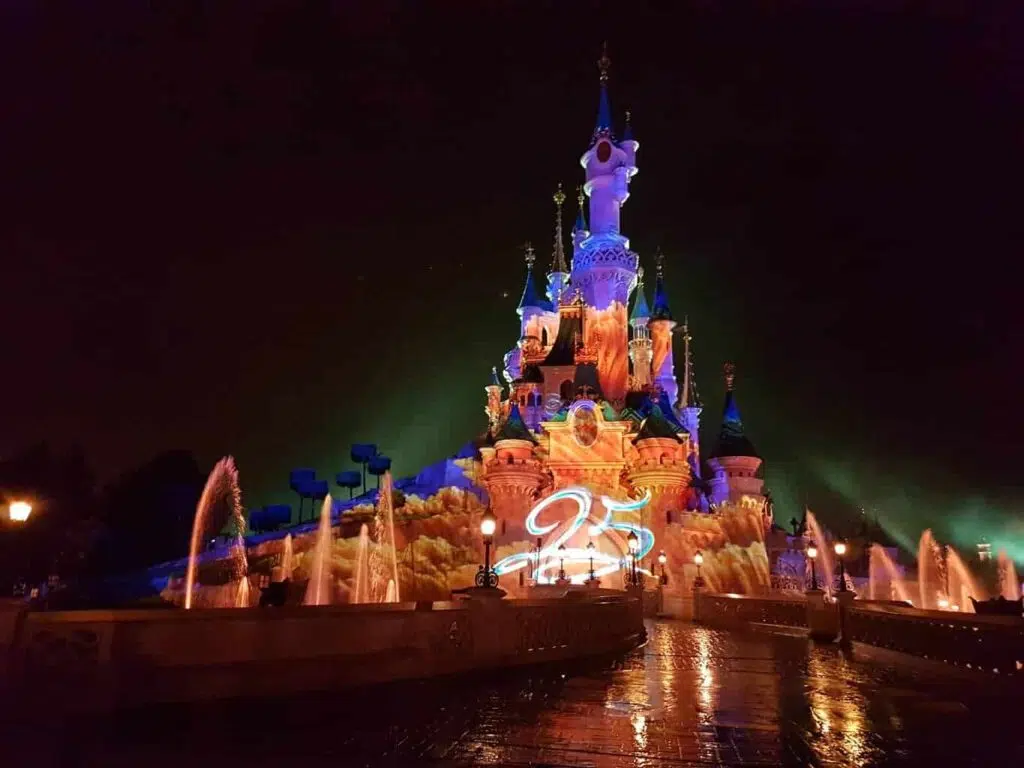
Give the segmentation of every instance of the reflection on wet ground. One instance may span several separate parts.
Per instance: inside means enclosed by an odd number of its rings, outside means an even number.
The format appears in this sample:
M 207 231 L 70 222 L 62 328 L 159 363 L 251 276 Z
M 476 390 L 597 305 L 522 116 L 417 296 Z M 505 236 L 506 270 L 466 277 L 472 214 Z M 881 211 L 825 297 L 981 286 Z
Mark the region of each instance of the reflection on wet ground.
M 237 703 L 198 708 L 168 707 L 99 724 L 64 724 L 58 733 L 21 733 L 33 746 L 31 754 L 20 750 L 14 765 L 190 766 L 290 766 L 312 761 L 325 766 L 603 766 L 772 765 L 1024 765 L 1023 690 L 1011 683 L 975 676 L 886 652 L 858 647 L 851 658 L 832 647 L 817 647 L 797 636 L 728 633 L 675 622 L 654 622 L 647 645 L 622 659 L 579 668 L 558 668 L 530 673 L 511 671 L 501 678 L 425 682 L 360 692 L 283 701 Z

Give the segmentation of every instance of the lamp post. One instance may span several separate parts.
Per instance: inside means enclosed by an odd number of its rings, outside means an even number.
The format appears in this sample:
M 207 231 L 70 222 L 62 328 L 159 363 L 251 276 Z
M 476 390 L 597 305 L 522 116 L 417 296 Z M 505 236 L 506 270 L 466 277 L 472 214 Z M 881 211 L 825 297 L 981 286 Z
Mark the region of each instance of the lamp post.
M 20 500 L 9 503 L 9 509 L 8 514 L 11 521 L 17 523 L 23 523 L 27 521 L 31 513 L 33 508 L 31 504 L 25 501 Z
M 811 590 L 815 592 L 818 588 L 816 574 L 816 560 L 818 553 L 817 547 L 811 544 L 807 547 L 807 555 L 810 560 L 811 568 L 811 575 L 812 579 L 811 584 Z
M 563 544 L 558 547 L 559 555 L 559 561 L 560 565 L 559 572 L 559 581 L 563 582 L 566 580 L 566 576 L 564 568 L 564 559 L 566 548 L 564 544 Z
M 590 583 L 595 581 L 594 556 L 594 552 L 596 547 L 593 541 L 587 543 L 587 548 L 589 555 L 589 563 L 590 565 L 589 578 Z
M 658 561 L 661 567 L 661 584 L 665 586 L 668 582 L 667 574 L 666 570 L 667 556 L 664 550 L 659 552 Z
M 638 582 L 637 571 L 637 555 L 639 547 L 639 539 L 634 531 L 630 531 L 627 541 L 631 557 L 631 584 L 636 587 Z
M 694 556 L 694 562 L 697 568 L 697 576 L 694 582 L 694 587 L 703 587 L 704 581 L 701 575 L 701 569 L 704 559 L 702 552 L 698 550 Z
M 480 529 L 483 536 L 485 555 L 483 568 L 477 582 L 478 586 L 483 587 L 492 588 L 497 586 L 497 576 L 492 571 L 490 565 L 490 550 L 496 528 L 496 519 L 491 510 L 487 509 L 481 518 Z
M 846 592 L 847 590 L 845 578 L 845 567 L 843 557 L 847 550 L 845 543 L 841 542 L 836 542 L 834 546 L 834 551 L 837 557 L 839 564 L 839 575 L 840 583 L 838 589 L 839 592 Z

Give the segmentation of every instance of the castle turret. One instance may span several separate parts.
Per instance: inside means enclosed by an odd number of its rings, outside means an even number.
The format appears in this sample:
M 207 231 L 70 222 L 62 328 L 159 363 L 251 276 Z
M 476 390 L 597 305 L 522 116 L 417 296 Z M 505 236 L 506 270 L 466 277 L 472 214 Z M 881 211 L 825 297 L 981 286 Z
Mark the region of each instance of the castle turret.
M 583 189 L 590 200 L 590 234 L 580 241 L 575 251 L 572 268 L 572 284 L 581 291 L 587 308 L 587 334 L 585 345 L 596 351 L 601 387 L 606 397 L 614 403 L 622 403 L 627 389 L 629 372 L 627 314 L 628 299 L 635 285 L 638 263 L 638 256 L 629 249 L 629 240 L 620 233 L 620 208 L 629 197 L 628 186 L 636 171 L 635 154 L 639 144 L 634 140 L 615 142 L 608 95 L 608 76 L 610 64 L 606 51 L 598 63 L 600 74 L 600 91 L 598 117 L 589 148 L 579 158 L 587 179 Z
M 629 354 L 633 367 L 633 371 L 630 389 L 635 392 L 650 385 L 651 381 L 652 345 L 648 326 L 651 314 L 646 299 L 643 281 L 643 270 L 641 266 L 638 270 L 638 281 L 634 303 L 630 318 L 630 325 L 632 329 L 632 338 L 629 343 Z
M 762 461 L 754 446 L 745 433 L 734 389 L 735 377 L 735 366 L 728 362 L 724 367 L 726 394 L 721 427 L 717 443 L 707 462 L 713 473 L 711 481 L 711 502 L 717 505 L 729 502 L 735 504 L 745 502 L 763 505 L 763 480 L 757 476 Z
M 654 302 L 650 323 L 650 333 L 653 345 L 653 375 L 655 384 L 667 394 L 670 403 L 676 403 L 678 392 L 678 385 L 675 377 L 672 342 L 672 333 L 676 325 L 668 304 L 664 275 L 664 256 L 659 249 L 656 256 L 656 276 Z
M 628 481 L 637 492 L 650 491 L 653 500 L 644 513 L 643 524 L 650 527 L 654 533 L 656 541 L 661 540 L 664 528 L 670 517 L 676 515 L 685 508 L 690 478 L 690 469 L 687 459 L 687 447 L 688 439 L 685 433 L 680 433 L 664 415 L 656 404 L 643 421 L 637 434 L 633 441 L 636 449 L 635 457 L 628 467 Z
M 523 420 L 517 402 L 512 401 L 508 415 L 497 431 L 493 447 L 481 447 L 482 467 L 481 479 L 487 490 L 494 513 L 511 539 L 523 536 L 522 527 L 537 492 L 547 480 L 547 475 L 540 460 L 533 454 L 538 442 Z
M 582 185 L 577 187 L 577 216 L 574 224 L 572 236 L 573 240 L 573 250 L 574 256 L 578 251 L 582 243 L 590 235 L 587 225 L 585 214 L 585 195 Z
M 683 382 L 680 391 L 679 401 L 676 405 L 676 410 L 680 414 L 680 418 L 690 437 L 690 463 L 693 476 L 701 477 L 700 441 L 699 436 L 700 417 L 703 408 L 698 391 L 694 374 L 691 345 L 692 337 L 689 331 L 688 318 L 684 318 L 683 326 L 684 356 Z
M 562 223 L 562 207 L 566 198 L 560 183 L 556 192 L 553 197 L 556 208 L 556 215 L 555 234 L 551 268 L 547 276 L 548 285 L 547 296 L 553 307 L 557 321 L 557 315 L 558 307 L 564 299 L 568 299 L 567 293 L 570 275 L 565 256 Z M 552 335 L 551 342 L 555 339 Z
M 492 366 L 492 372 L 491 381 L 485 388 L 487 395 L 487 404 L 485 411 L 488 417 L 489 427 L 489 432 L 493 435 L 496 431 L 500 421 L 501 413 L 501 404 L 502 386 L 498 377 L 497 368 Z

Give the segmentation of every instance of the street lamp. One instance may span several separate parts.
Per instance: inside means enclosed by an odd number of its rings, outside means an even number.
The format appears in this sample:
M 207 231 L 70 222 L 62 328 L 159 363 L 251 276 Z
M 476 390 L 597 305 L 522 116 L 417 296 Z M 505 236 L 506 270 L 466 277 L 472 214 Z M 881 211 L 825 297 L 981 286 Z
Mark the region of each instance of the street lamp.
M 594 554 L 596 547 L 593 541 L 587 543 L 587 549 L 589 554 L 590 570 L 589 574 L 591 582 L 595 581 Z
M 661 566 L 661 581 L 662 585 L 666 585 L 668 582 L 666 570 L 667 556 L 664 550 L 659 552 L 658 561 Z
M 560 564 L 559 573 L 559 581 L 565 582 L 566 576 L 564 568 L 564 560 L 566 548 L 564 544 L 563 544 L 558 547 L 559 555 L 559 560 Z
M 29 517 L 33 508 L 30 503 L 23 501 L 15 501 L 10 503 L 9 508 L 9 519 L 13 522 L 25 522 Z
M 497 587 L 497 575 L 492 572 L 490 565 L 490 550 L 496 528 L 496 518 L 490 509 L 487 509 L 482 516 L 480 524 L 480 529 L 483 537 L 485 552 L 484 565 L 477 579 L 478 586 L 485 587 Z
M 812 577 L 811 590 L 815 592 L 818 588 L 816 574 L 816 559 L 818 555 L 818 548 L 811 543 L 807 548 L 806 552 L 811 564 L 811 575 Z
M 697 576 L 694 582 L 694 586 L 703 587 L 704 581 L 701 575 L 701 568 L 704 561 L 704 557 L 701 551 L 698 550 L 694 556 L 694 560 L 697 570 Z
M 628 546 L 631 556 L 631 581 L 634 586 L 637 585 L 638 580 L 637 573 L 637 555 L 639 548 L 639 539 L 634 531 L 630 531 L 627 540 Z
M 834 550 L 839 562 L 839 571 L 840 583 L 838 589 L 839 592 L 846 592 L 847 590 L 845 578 L 845 567 L 843 557 L 846 554 L 847 548 L 844 542 L 836 542 L 834 546 Z

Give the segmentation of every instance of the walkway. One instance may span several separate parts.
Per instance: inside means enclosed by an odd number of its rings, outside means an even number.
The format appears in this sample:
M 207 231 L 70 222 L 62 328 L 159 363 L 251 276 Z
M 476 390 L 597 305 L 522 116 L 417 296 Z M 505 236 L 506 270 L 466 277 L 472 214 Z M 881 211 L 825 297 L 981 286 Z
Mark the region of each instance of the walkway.
M 201 766 L 262 768 L 298 765 L 345 766 L 585 766 L 651 768 L 698 765 L 1024 765 L 1024 692 L 999 682 L 884 652 L 858 648 L 851 660 L 832 647 L 818 648 L 797 636 L 727 633 L 674 622 L 650 624 L 650 642 L 625 659 L 580 669 L 549 670 L 525 680 L 516 672 L 501 680 L 415 683 L 362 694 L 265 703 L 242 703 L 198 710 L 173 706 L 100 728 L 65 729 L 63 738 L 38 738 L 36 754 L 4 765 Z

